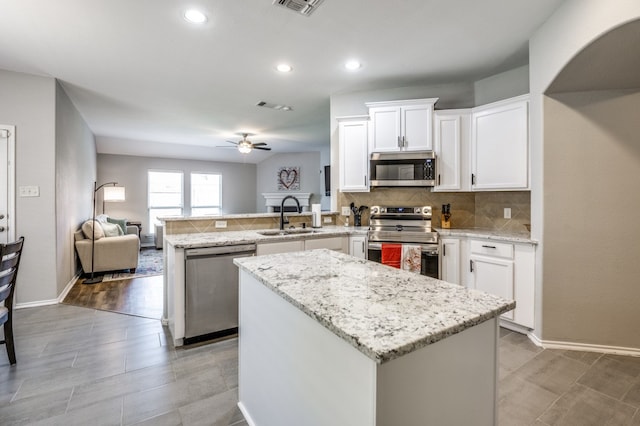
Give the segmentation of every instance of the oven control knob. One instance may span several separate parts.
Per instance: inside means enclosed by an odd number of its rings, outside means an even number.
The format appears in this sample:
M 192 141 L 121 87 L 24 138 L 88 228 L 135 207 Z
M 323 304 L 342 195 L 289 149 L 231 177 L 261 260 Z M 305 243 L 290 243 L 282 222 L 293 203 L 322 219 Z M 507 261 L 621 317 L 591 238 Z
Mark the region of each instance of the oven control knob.
M 376 214 L 378 213 L 378 207 L 372 207 L 371 212 L 371 213 Z
M 414 207 L 414 212 L 415 214 L 419 214 L 421 213 L 421 209 L 420 207 L 416 207 L 415 209 Z
M 429 208 L 427 207 L 423 207 L 422 209 L 422 213 L 424 214 L 428 214 L 429 212 Z

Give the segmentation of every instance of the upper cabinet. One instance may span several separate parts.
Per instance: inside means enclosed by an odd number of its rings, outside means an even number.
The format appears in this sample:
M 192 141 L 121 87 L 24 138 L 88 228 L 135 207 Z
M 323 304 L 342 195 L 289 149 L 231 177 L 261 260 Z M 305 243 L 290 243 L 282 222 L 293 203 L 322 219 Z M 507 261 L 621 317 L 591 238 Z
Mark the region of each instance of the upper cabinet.
M 462 110 L 440 110 L 434 112 L 434 148 L 437 163 L 436 168 L 437 173 L 434 191 L 470 191 L 470 181 L 467 177 L 469 173 L 469 158 L 471 127 L 471 109 Z
M 338 122 L 339 144 L 339 159 L 340 163 L 339 172 L 339 183 L 340 191 L 345 192 L 364 192 L 369 191 L 368 172 L 369 163 L 368 144 L 368 129 L 369 121 L 368 116 L 337 117 Z
M 370 152 L 387 152 L 433 150 L 432 133 L 432 117 L 435 103 L 437 98 L 382 102 L 371 102 L 365 104 L 369 109 L 370 125 L 369 144 Z
M 474 108 L 472 112 L 471 163 L 471 186 L 473 191 L 490 190 L 525 190 L 530 188 L 529 175 L 529 143 L 528 94 L 514 98 Z

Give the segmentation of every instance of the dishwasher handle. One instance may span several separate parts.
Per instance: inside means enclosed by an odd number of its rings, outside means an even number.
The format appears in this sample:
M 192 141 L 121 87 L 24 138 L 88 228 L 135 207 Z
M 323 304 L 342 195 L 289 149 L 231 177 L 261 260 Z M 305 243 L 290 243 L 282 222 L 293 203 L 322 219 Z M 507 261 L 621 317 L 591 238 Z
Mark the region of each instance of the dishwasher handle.
M 200 257 L 209 257 L 225 255 L 231 255 L 241 253 L 255 253 L 256 249 L 256 244 L 241 244 L 243 245 L 220 246 L 212 247 L 194 248 L 185 250 L 185 259 Z

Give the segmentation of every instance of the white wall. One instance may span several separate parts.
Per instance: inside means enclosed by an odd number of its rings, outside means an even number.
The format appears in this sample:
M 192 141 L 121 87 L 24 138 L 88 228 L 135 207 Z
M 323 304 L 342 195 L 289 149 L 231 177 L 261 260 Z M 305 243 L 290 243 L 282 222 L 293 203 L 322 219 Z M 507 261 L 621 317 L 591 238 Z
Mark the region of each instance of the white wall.
M 147 170 L 161 170 L 182 171 L 184 175 L 185 192 L 184 197 L 185 215 L 190 215 L 190 202 L 189 181 L 191 172 L 206 172 L 222 174 L 222 199 L 223 213 L 227 214 L 238 213 L 251 213 L 256 212 L 256 166 L 252 164 L 225 163 L 208 161 L 186 160 L 103 154 L 98 154 L 97 171 L 99 184 L 112 181 L 118 182 L 119 186 L 124 186 L 126 193 L 126 202 L 120 203 L 107 203 L 105 207 L 106 213 L 113 217 L 125 218 L 143 222 L 143 234 L 149 233 L 147 214 Z M 101 213 L 102 203 L 98 203 L 98 213 Z M 102 190 L 99 195 L 101 200 Z
M 93 191 L 93 184 L 96 174 L 96 149 L 94 136 L 59 83 L 56 83 L 56 91 L 55 108 L 56 112 L 55 177 L 56 248 L 57 280 L 56 291 L 59 295 L 80 269 L 76 259 L 73 234 L 80 226 L 82 222 L 91 216 L 91 207 Z
M 55 79 L 40 77 L 0 70 L 0 123 L 16 126 L 16 187 L 30 185 L 39 186 L 41 196 L 24 198 L 18 196 L 16 190 L 16 237 L 25 236 L 25 244 L 16 289 L 16 302 L 20 304 L 30 302 L 55 299 L 58 295 L 56 281 L 57 271 L 56 252 L 55 173 Z
M 300 167 L 300 188 L 298 192 L 312 192 L 311 203 L 320 203 L 321 199 L 321 180 L 324 176 L 321 172 L 320 152 L 302 152 L 298 153 L 275 154 L 257 165 L 256 205 L 257 207 L 257 212 L 266 212 L 265 200 L 261 193 L 274 192 L 278 192 L 277 185 L 277 174 L 280 167 L 291 167 L 296 166 Z

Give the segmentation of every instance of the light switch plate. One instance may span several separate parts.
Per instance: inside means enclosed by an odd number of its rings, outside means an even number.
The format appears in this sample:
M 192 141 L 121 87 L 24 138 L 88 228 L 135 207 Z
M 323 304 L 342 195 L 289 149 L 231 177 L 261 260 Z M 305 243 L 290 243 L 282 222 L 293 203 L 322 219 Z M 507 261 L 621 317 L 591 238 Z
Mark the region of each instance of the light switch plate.
M 342 207 L 341 215 L 342 214 L 344 216 L 349 216 L 350 214 L 350 208 L 348 207 Z
M 504 218 L 507 219 L 511 219 L 511 208 L 504 208 Z
M 219 220 L 217 221 L 215 221 L 215 228 L 227 228 L 227 221 Z
M 19 196 L 22 197 L 39 197 L 39 187 L 37 186 L 20 186 L 19 189 Z

